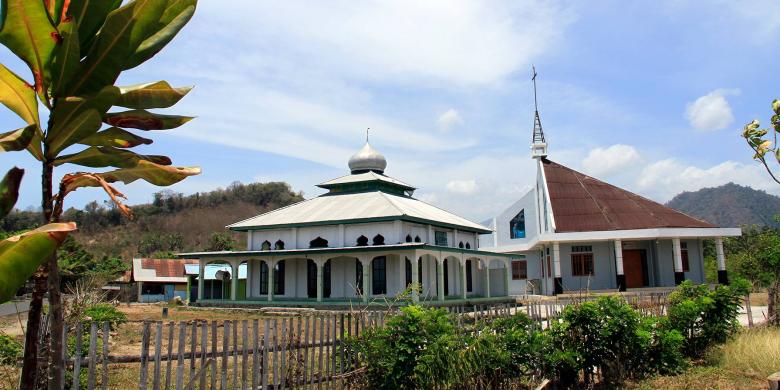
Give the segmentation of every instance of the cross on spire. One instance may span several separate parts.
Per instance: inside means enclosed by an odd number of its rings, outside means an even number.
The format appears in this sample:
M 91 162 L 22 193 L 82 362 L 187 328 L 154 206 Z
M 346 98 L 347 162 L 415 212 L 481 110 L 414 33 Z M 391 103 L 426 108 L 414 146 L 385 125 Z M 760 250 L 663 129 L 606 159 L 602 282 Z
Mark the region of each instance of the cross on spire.
M 543 157 L 547 155 L 547 146 L 542 126 L 538 109 L 537 89 L 536 82 L 538 74 L 536 73 L 535 66 L 532 66 L 532 78 L 534 93 L 534 105 L 535 109 L 533 134 L 532 141 L 532 157 Z
M 370 128 L 369 126 L 366 130 L 366 143 L 370 142 L 369 141 L 369 134 Z

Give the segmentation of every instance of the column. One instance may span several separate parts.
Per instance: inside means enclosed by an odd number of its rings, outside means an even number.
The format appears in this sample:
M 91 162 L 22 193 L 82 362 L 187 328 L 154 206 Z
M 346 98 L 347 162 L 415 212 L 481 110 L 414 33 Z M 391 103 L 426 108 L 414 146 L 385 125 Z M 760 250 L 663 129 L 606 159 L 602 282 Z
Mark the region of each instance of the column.
M 315 263 L 317 268 L 317 275 L 316 286 L 317 292 L 316 296 L 317 302 L 322 302 L 324 293 L 323 288 L 324 290 L 324 262 L 320 259 L 315 259 Z
M 616 283 L 619 291 L 626 291 L 626 281 L 624 273 L 624 269 L 622 249 L 622 240 L 615 240 L 614 243 L 615 256 L 616 266 Z
M 265 261 L 268 266 L 268 290 L 267 299 L 269 302 L 273 301 L 274 292 L 274 271 L 275 261 L 266 260 Z
M 362 297 L 364 303 L 368 303 L 370 291 L 369 288 L 370 275 L 371 257 L 362 257 L 360 259 L 362 266 L 362 276 L 363 280 L 362 285 Z
M 191 276 L 189 275 L 185 275 L 187 279 L 186 289 L 185 296 L 185 302 L 189 303 L 191 299 Z
M 138 289 L 137 292 L 137 301 L 140 303 L 142 303 L 142 288 L 143 282 L 138 281 L 137 284 Z
M 490 298 L 491 294 L 490 293 L 490 277 L 489 272 L 490 260 L 485 258 L 484 263 L 484 283 L 483 287 L 484 291 L 484 297 L 489 298 Z
M 234 301 L 235 301 L 237 297 L 238 279 L 238 265 L 234 263 L 230 263 L 231 267 L 231 280 L 230 299 Z
M 198 287 L 198 293 L 197 300 L 200 301 L 203 299 L 205 286 L 204 275 L 205 268 L 205 264 L 201 260 L 199 263 Z
M 557 242 L 553 242 L 553 261 L 554 283 L 554 295 L 557 295 L 563 293 L 562 278 L 561 274 L 560 261 L 560 244 Z
M 442 302 L 445 300 L 444 289 L 444 270 L 443 263 L 444 263 L 443 259 L 437 258 L 436 257 L 437 275 L 437 292 L 438 300 Z
M 414 287 L 412 291 L 412 301 L 416 303 L 419 302 L 419 285 L 420 287 L 419 280 L 420 276 L 418 273 L 418 266 L 419 260 L 418 256 L 415 251 L 411 260 L 412 268 L 412 283 Z
M 679 238 L 673 238 L 672 241 L 673 250 L 674 270 L 675 285 L 681 284 L 685 279 L 682 262 L 681 249 L 681 244 Z
M 718 284 L 728 285 L 729 283 L 726 267 L 725 260 L 725 255 L 723 247 L 723 241 L 722 237 L 717 237 L 715 240 L 716 251 L 718 271 Z
M 461 281 L 462 279 L 461 288 L 461 298 L 465 300 L 466 298 L 467 300 L 467 283 L 466 264 L 466 260 L 460 259 L 459 263 L 461 267 Z
M 512 260 L 510 259 L 505 259 L 504 264 L 505 262 L 505 280 L 506 292 L 506 296 L 511 296 L 510 289 L 512 277 L 511 272 L 511 264 Z

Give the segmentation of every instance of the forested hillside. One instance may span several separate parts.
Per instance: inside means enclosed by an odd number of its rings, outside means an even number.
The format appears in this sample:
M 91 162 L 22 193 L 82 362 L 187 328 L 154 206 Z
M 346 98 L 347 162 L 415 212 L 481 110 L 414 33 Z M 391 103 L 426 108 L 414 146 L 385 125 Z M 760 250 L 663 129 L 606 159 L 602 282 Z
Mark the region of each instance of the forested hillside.
M 166 191 L 155 193 L 153 203 L 131 206 L 135 217 L 131 222 L 110 204 L 90 203 L 83 209 L 68 209 L 62 219 L 77 222 L 80 230 L 74 236 L 77 242 L 95 257 L 120 257 L 126 261 L 135 256 L 168 256 L 171 252 L 186 251 L 228 249 L 238 244 L 239 236 L 224 229 L 227 224 L 302 200 L 302 194 L 293 192 L 288 184 L 279 182 L 243 184 L 237 182 L 224 189 L 187 195 Z M 41 217 L 38 212 L 16 210 L 0 222 L 0 227 L 6 232 L 28 229 L 38 225 Z
M 780 198 L 762 191 L 731 183 L 722 186 L 713 188 L 706 188 L 692 192 L 684 192 L 674 197 L 667 205 L 688 214 L 723 227 L 736 227 L 742 225 L 760 225 L 774 227 L 780 227 L 773 217 L 780 215 Z

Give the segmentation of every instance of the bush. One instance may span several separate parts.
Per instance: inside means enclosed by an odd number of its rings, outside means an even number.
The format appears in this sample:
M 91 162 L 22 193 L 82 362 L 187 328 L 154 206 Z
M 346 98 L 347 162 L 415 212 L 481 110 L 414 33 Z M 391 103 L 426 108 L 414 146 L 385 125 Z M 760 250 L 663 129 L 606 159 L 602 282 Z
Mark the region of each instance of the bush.
M 739 328 L 738 313 L 744 297 L 749 292 L 749 284 L 743 280 L 736 279 L 729 286 L 719 285 L 712 291 L 707 285 L 693 285 L 689 280 L 682 283 L 669 297 L 668 319 L 671 327 L 679 331 L 684 338 L 684 351 L 687 356 L 695 358 L 701 357 L 711 346 L 727 341 Z
M 447 312 L 441 309 L 426 309 L 419 306 L 408 306 L 401 309 L 401 313 L 391 317 L 383 328 L 370 329 L 353 342 L 355 349 L 364 355 L 367 365 L 367 378 L 373 389 L 411 389 L 441 387 L 448 387 L 458 375 L 455 371 L 458 365 L 456 357 L 460 347 L 453 322 Z
M 23 346 L 20 342 L 10 336 L 4 334 L 0 334 L 0 365 L 15 365 L 17 361 L 22 355 Z
M 127 320 L 126 315 L 111 304 L 107 303 L 100 303 L 87 307 L 84 311 L 84 320 L 100 323 L 109 322 L 112 329 L 119 323 Z

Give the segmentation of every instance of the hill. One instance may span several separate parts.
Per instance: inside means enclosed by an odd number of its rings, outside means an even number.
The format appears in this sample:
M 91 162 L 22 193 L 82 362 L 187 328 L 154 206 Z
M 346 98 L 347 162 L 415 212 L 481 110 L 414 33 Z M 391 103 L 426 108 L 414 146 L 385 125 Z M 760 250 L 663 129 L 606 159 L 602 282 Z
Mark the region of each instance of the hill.
M 763 191 L 731 183 L 713 188 L 705 188 L 692 192 L 684 192 L 677 195 L 666 204 L 668 206 L 722 227 L 736 227 L 742 225 L 750 225 L 754 224 L 775 227 L 780 227 L 779 223 L 774 220 L 774 216 L 780 215 L 780 198 Z
M 125 261 L 138 256 L 165 256 L 171 252 L 228 249 L 240 247 L 239 235 L 228 231 L 224 227 L 231 223 L 303 200 L 302 194 L 293 192 L 287 183 L 277 182 L 243 184 L 236 182 L 224 189 L 185 195 L 168 191 L 154 193 L 153 203 L 131 206 L 135 217 L 132 221 L 127 219 L 110 203 L 101 204 L 93 202 L 80 209 L 71 208 L 64 212 L 63 220 L 76 221 L 80 230 L 73 236 L 92 256 L 122 257 Z M 16 210 L 0 221 L 0 230 L 8 232 L 29 229 L 40 223 L 40 213 Z

